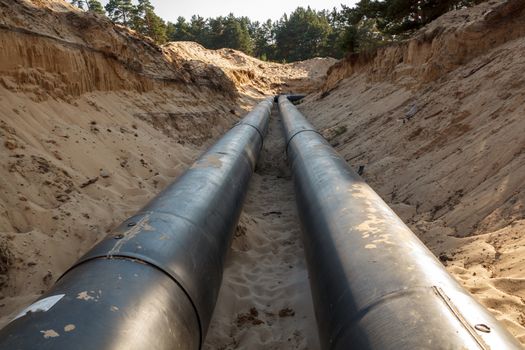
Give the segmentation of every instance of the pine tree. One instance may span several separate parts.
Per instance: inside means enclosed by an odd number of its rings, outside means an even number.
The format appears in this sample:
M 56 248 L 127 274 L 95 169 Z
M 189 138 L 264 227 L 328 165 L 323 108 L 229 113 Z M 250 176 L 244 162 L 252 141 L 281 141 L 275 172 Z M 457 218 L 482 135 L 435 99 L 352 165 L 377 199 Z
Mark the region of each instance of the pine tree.
M 96 13 L 103 15 L 105 15 L 105 11 L 99 0 L 86 0 L 88 1 L 87 6 L 88 4 L 88 11 Z
M 166 25 L 164 21 L 151 10 L 147 9 L 145 14 L 144 21 L 146 25 L 146 30 L 145 35 L 150 37 L 156 42 L 160 44 L 167 41 L 166 29 Z
M 139 0 L 134 12 L 132 22 L 132 28 L 142 34 L 151 37 L 156 43 L 163 43 L 167 41 L 166 30 L 166 24 L 160 17 L 155 14 L 153 5 L 151 4 L 150 0 Z
M 212 48 L 211 45 L 211 41 L 214 34 L 211 28 L 211 19 L 206 20 L 202 17 L 194 14 L 191 18 L 190 27 L 190 31 L 197 42 L 198 42 L 206 47 Z
M 152 5 L 150 0 L 138 0 L 137 10 L 139 14 L 140 15 L 144 16 L 145 15 L 147 11 L 154 11 L 154 6 Z
M 167 28 L 167 36 L 168 40 L 173 41 L 194 41 L 196 40 L 191 31 L 191 27 L 184 17 L 178 17 L 176 23 L 168 23 Z
M 313 57 L 321 56 L 327 44 L 329 35 L 331 30 L 330 24 L 324 12 L 316 12 L 309 7 L 306 9 L 299 7 L 288 16 L 283 16 L 276 26 L 275 33 L 276 44 L 278 49 L 278 55 L 277 59 L 284 59 L 288 61 L 295 61 L 307 59 Z
M 233 14 L 229 14 L 229 16 L 223 19 L 222 23 L 223 27 L 222 34 L 218 37 L 220 44 L 217 46 L 240 50 L 246 53 L 251 54 L 253 50 L 253 43 L 248 31 L 246 19 L 239 18 L 235 18 Z
M 149 0 L 139 0 L 134 12 L 131 27 L 138 32 L 144 35 L 148 35 L 146 33 L 147 29 L 146 28 L 147 26 L 145 22 L 146 12 L 149 10 L 153 10 L 153 6 L 151 4 Z
M 71 0 L 70 3 L 75 6 L 83 10 L 84 10 L 85 0 Z
M 133 18 L 136 11 L 136 7 L 131 3 L 131 0 L 109 0 L 108 4 L 105 7 L 109 17 L 113 22 L 124 25 L 129 27 L 132 23 Z
M 425 25 L 445 13 L 456 8 L 473 5 L 485 0 L 360 0 L 352 9 L 343 5 L 343 13 L 349 20 L 349 25 L 357 25 L 363 20 L 374 20 L 377 27 L 382 33 L 389 34 L 401 34 L 409 32 L 419 28 Z

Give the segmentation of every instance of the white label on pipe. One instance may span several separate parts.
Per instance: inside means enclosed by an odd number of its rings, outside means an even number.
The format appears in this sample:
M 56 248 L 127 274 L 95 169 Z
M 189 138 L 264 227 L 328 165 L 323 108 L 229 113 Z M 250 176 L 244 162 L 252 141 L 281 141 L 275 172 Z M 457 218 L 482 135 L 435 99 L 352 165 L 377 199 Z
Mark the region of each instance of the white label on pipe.
M 66 295 L 64 294 L 58 294 L 60 295 L 56 295 L 45 298 L 37 301 L 31 305 L 20 312 L 11 322 L 26 315 L 27 313 L 32 312 L 45 312 L 49 310 L 60 300 Z

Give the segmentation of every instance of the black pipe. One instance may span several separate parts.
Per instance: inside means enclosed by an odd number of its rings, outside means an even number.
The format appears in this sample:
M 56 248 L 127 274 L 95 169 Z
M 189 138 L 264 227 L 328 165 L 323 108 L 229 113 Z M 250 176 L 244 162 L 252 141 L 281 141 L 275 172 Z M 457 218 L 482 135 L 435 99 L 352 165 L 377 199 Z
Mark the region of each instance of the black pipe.
M 301 100 L 306 97 L 306 95 L 298 94 L 287 94 L 289 95 L 285 95 L 290 102 L 296 102 Z M 276 95 L 274 98 L 274 102 L 276 103 L 278 102 L 278 98 L 282 95 Z
M 280 97 L 279 102 L 287 143 L 287 152 L 293 176 L 317 321 L 323 349 L 370 349 L 377 350 L 396 349 L 522 349 L 519 344 L 498 321 L 451 277 L 438 260 L 386 204 L 346 163 L 286 98 Z
M 107 237 L 95 246 L 60 278 L 53 288 L 0 331 L 0 349 L 200 349 L 215 305 L 221 282 L 224 262 L 255 165 L 261 149 L 273 102 L 269 99 L 261 103 L 229 131 L 203 155 L 177 180 L 135 215 L 125 221 Z

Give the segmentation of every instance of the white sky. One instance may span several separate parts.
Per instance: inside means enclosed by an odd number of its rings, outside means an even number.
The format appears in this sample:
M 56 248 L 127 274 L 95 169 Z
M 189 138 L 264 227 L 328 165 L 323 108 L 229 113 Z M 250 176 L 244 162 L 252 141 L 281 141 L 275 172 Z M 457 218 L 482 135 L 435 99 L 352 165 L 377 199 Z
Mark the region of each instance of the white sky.
M 205 18 L 211 17 L 224 16 L 232 12 L 237 16 L 246 16 L 253 20 L 265 21 L 269 18 L 273 20 L 279 19 L 285 13 L 289 13 L 299 6 L 305 7 L 309 6 L 315 10 L 331 9 L 335 7 L 339 8 L 342 3 L 348 6 L 354 5 L 358 0 L 260 0 L 256 1 L 242 0 L 150 0 L 155 7 L 156 12 L 159 16 L 168 21 L 175 22 L 177 17 L 182 16 L 188 19 L 193 15 L 197 14 Z M 104 6 L 108 0 L 101 0 Z

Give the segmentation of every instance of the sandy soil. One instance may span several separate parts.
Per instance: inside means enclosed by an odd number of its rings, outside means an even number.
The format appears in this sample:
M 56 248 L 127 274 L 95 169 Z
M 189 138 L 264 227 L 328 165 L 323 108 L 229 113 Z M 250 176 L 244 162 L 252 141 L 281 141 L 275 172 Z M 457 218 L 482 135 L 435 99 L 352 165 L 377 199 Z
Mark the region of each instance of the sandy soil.
M 0 88 L 0 134 L 2 141 L 0 176 L 0 237 L 2 244 L 2 282 L 0 310 L 1 322 L 5 322 L 9 314 L 36 297 L 52 284 L 75 260 L 121 221 L 138 209 L 182 172 L 212 140 L 224 132 L 237 119 L 229 111 L 229 104 L 207 106 L 208 95 L 184 94 L 180 91 L 159 91 L 149 94 L 125 93 L 94 93 L 85 95 L 71 104 L 57 101 L 35 102 L 24 96 Z
M 259 97 L 277 92 L 307 92 L 320 87 L 300 107 L 353 167 L 365 165 L 364 177 L 400 215 L 465 286 L 525 343 L 525 235 L 525 161 L 523 60 L 525 3 L 515 0 L 492 0 L 473 9 L 448 14 L 421 31 L 413 40 L 381 50 L 376 54 L 347 58 L 329 70 L 328 80 L 321 79 L 333 60 L 312 60 L 286 65 L 258 61 L 234 50 L 207 51 L 195 43 L 179 43 L 158 47 L 146 39 L 99 16 L 79 12 L 61 0 L 0 0 L 0 245 L 0 327 L 16 312 L 47 289 L 55 279 L 107 232 L 174 180 L 200 153 L 235 122 Z M 318 342 L 290 177 L 286 164 L 278 116 L 274 113 L 262 157 L 254 176 L 224 275 L 224 281 L 205 345 L 206 349 L 318 349 Z
M 164 48 L 168 55 L 177 59 L 203 63 L 207 66 L 218 67 L 232 80 L 240 94 L 239 103 L 245 107 L 254 103 L 249 98 L 261 98 L 268 94 L 291 93 L 309 93 L 320 89 L 324 83 L 327 71 L 337 60 L 330 58 L 315 58 L 303 61 L 284 64 L 262 61 L 238 51 L 230 49 L 209 50 L 194 42 L 175 42 L 166 44 Z M 249 100 L 245 105 L 246 98 Z
M 258 166 L 250 184 L 247 200 L 232 246 L 216 308 L 206 340 L 205 349 L 319 349 L 317 331 L 303 249 L 300 236 L 300 225 L 296 211 L 292 180 L 285 158 L 281 124 L 277 108 L 274 107 L 268 134 L 265 139 L 264 146 Z

